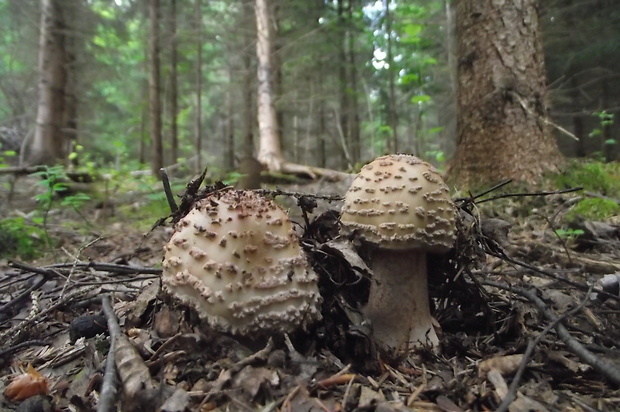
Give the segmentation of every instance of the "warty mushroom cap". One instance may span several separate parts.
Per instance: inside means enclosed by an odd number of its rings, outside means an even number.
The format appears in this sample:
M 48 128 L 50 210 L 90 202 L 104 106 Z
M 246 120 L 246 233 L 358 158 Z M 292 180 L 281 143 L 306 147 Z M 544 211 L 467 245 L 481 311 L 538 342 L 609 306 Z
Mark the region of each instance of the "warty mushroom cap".
M 398 250 L 409 249 L 418 249 L 433 253 L 444 253 L 452 247 L 456 236 L 456 209 L 450 197 L 448 188 L 435 168 L 431 165 L 412 155 L 400 154 L 380 156 L 362 168 L 346 194 L 341 216 L 344 234 L 356 231 L 362 239 L 381 248 Z
M 298 241 L 298 237 L 286 212 L 274 202 L 254 192 L 246 191 L 225 190 L 210 194 L 207 198 L 200 200 L 190 212 L 177 223 L 174 234 L 166 245 L 163 263 L 162 285 L 169 294 L 194 307 L 201 318 L 206 319 L 216 330 L 243 335 L 255 333 L 290 332 L 299 328 L 304 328 L 321 317 L 319 309 L 320 298 L 316 274 L 310 267 Z

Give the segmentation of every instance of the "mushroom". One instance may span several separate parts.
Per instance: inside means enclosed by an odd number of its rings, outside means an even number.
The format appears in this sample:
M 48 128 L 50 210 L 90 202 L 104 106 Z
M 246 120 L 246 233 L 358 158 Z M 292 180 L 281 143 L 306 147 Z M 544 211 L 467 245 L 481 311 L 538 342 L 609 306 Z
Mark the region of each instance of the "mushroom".
M 207 197 L 197 202 L 194 208 L 176 224 L 174 234 L 164 248 L 162 283 L 164 290 L 184 303 L 194 307 L 201 318 L 205 319 L 216 330 L 242 335 L 277 333 L 289 333 L 298 328 L 307 328 L 310 323 L 320 319 L 318 281 L 316 273 L 311 269 L 298 241 L 298 237 L 286 212 L 274 202 L 254 192 L 246 191 L 225 190 L 212 193 Z
M 373 326 L 375 339 L 380 348 L 387 352 L 427 344 L 435 347 L 439 342 L 430 315 L 427 281 L 427 253 L 443 254 L 452 248 L 456 235 L 456 208 L 450 197 L 448 188 L 435 168 L 431 165 L 411 155 L 398 154 L 379 157 L 362 168 L 346 194 L 341 215 L 343 233 L 358 236 L 369 248 L 369 265 L 373 274 L 368 301 L 362 310 Z

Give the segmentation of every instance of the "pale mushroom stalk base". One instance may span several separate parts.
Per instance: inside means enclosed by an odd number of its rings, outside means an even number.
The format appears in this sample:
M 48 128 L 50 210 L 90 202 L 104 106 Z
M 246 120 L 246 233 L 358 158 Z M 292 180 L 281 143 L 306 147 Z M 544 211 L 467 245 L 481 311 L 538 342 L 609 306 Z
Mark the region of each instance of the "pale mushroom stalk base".
M 437 347 L 439 340 L 433 327 L 430 313 L 427 280 L 427 266 L 426 253 L 414 252 L 410 250 L 402 251 L 376 249 L 371 254 L 370 265 L 373 272 L 373 276 L 369 299 L 362 311 L 372 323 L 376 342 L 380 351 L 393 354 L 397 354 L 409 349 L 426 345 Z

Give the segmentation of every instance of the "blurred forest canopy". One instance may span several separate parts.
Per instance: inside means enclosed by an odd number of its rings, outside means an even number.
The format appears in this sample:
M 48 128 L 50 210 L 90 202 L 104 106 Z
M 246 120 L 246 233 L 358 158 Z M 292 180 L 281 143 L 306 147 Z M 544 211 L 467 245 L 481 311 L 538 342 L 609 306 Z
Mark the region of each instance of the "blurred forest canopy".
M 456 132 L 455 99 L 455 5 L 448 0 L 307 0 L 271 0 L 275 66 L 273 74 L 276 111 L 284 155 L 292 162 L 345 170 L 386 152 L 410 152 L 440 165 L 454 153 Z M 80 155 L 100 165 L 141 167 L 151 161 L 149 118 L 149 41 L 153 7 L 158 6 L 163 165 L 184 164 L 191 170 L 198 149 L 203 163 L 222 170 L 232 170 L 239 158 L 257 153 L 256 88 L 256 25 L 253 0 L 79 0 L 63 33 L 70 47 L 67 71 L 72 79 L 69 98 L 75 102 L 75 114 L 69 134 L 84 149 Z M 620 11 L 615 0 L 586 1 L 544 0 L 539 8 L 548 81 L 548 102 L 560 148 L 568 156 L 601 156 L 610 161 L 620 157 L 617 140 L 620 105 Z M 0 140 L 3 150 L 19 150 L 23 140 L 33 133 L 36 118 L 41 0 L 0 0 Z M 71 0 L 42 0 L 60 3 Z

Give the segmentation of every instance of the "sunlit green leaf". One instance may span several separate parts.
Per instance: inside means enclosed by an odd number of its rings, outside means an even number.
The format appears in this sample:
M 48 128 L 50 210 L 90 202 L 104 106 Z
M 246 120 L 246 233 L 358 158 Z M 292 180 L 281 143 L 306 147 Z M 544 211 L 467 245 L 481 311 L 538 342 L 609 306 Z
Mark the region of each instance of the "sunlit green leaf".
M 431 99 L 431 97 L 427 95 L 416 95 L 411 98 L 411 103 L 418 104 L 429 102 Z

